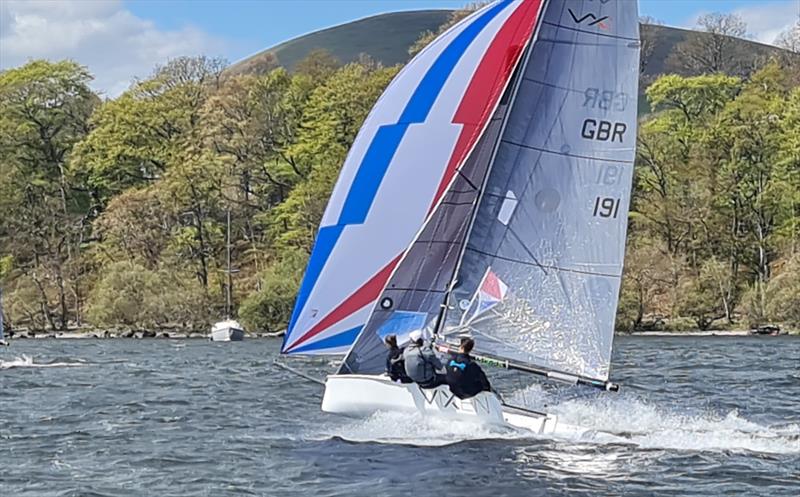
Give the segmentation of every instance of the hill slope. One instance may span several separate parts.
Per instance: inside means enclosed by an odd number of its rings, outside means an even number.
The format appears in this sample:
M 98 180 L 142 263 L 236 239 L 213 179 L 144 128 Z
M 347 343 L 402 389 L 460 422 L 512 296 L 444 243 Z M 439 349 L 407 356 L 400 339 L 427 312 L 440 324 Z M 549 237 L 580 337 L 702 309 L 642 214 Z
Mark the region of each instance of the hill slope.
M 264 62 L 274 55 L 280 65 L 290 70 L 309 53 L 316 49 L 326 49 L 343 63 L 355 60 L 363 53 L 388 66 L 405 62 L 409 59 L 408 50 L 421 34 L 427 30 L 434 31 L 447 20 L 450 10 L 422 10 L 381 14 L 303 35 L 258 53 L 231 66 L 229 73 L 245 73 L 258 72 L 258 67 L 269 67 Z M 665 26 L 642 25 L 642 37 L 652 37 L 653 47 L 642 75 L 642 88 L 656 76 L 668 72 L 685 73 L 669 59 L 676 46 L 694 32 Z M 743 39 L 737 39 L 736 52 L 749 60 L 784 53 L 778 48 Z
M 342 63 L 347 63 L 357 59 L 363 53 L 387 66 L 405 62 L 409 59 L 408 49 L 422 33 L 429 30 L 434 31 L 447 20 L 450 12 L 446 10 L 420 10 L 382 14 L 317 31 L 298 37 L 262 51 L 233 65 L 229 70 L 232 73 L 249 72 L 246 67 L 259 67 L 259 59 L 269 58 L 270 54 L 276 56 L 280 65 L 290 70 L 311 51 L 322 48 L 330 52 Z

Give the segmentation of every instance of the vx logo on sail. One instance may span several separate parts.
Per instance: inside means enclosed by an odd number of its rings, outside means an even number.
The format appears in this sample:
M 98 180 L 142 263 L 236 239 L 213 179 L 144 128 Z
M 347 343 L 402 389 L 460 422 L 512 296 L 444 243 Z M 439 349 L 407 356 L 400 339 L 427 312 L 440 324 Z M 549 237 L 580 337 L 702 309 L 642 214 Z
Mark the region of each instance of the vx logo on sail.
M 609 16 L 604 16 L 599 18 L 595 15 L 591 13 L 586 14 L 581 17 L 578 17 L 571 8 L 568 11 L 573 20 L 577 24 L 583 24 L 586 20 L 590 21 L 587 25 L 592 26 L 598 25 L 602 29 L 608 29 L 609 25 L 603 22 L 609 19 Z

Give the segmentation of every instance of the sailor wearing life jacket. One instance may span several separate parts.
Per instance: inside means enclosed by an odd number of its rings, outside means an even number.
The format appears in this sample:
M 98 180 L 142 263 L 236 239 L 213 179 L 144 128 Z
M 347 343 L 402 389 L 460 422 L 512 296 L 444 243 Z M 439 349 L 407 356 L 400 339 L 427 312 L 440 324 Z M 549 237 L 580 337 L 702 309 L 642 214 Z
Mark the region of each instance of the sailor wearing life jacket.
M 483 370 L 469 355 L 474 347 L 474 340 L 471 338 L 464 338 L 461 342 L 458 353 L 451 356 L 446 366 L 446 374 L 447 382 L 452 393 L 460 399 L 464 399 L 472 397 L 483 391 L 491 391 L 491 386 Z
M 425 344 L 423 340 L 421 331 L 415 330 L 409 334 L 410 341 L 403 352 L 406 374 L 410 378 L 422 388 L 433 388 L 446 383 L 446 379 L 445 375 L 439 372 L 443 367 L 439 359 L 433 350 L 430 344 Z
M 385 369 L 391 380 L 395 382 L 410 383 L 413 381 L 407 375 L 405 369 L 405 362 L 403 356 L 403 350 L 398 345 L 396 335 L 390 334 L 384 340 L 386 346 L 388 350 L 386 360 L 386 364 Z

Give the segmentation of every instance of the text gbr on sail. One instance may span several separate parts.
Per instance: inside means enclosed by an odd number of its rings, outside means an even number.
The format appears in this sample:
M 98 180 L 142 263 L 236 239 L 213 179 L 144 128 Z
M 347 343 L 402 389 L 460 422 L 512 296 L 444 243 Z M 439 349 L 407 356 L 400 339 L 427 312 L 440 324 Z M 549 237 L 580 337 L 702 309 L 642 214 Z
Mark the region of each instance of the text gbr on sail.
M 599 121 L 588 117 L 583 123 L 581 134 L 582 138 L 600 141 L 609 141 L 614 142 L 618 140 L 622 144 L 624 134 L 627 128 L 626 124 L 622 122 L 611 122 L 603 120 Z

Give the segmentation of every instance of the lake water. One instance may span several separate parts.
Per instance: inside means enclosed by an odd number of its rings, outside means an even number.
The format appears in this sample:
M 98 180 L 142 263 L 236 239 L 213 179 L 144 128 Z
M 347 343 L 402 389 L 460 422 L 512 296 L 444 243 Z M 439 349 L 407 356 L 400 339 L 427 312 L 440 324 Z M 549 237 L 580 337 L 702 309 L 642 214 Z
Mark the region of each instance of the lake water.
M 531 379 L 492 369 L 489 375 L 504 394 L 560 414 L 564 420 L 617 434 L 574 439 L 538 438 L 524 432 L 496 430 L 432 419 L 385 414 L 358 420 L 320 413 L 320 386 L 273 366 L 280 342 L 266 339 L 224 344 L 193 340 L 31 340 L 14 342 L 10 349 L 0 351 L 0 496 L 359 496 L 631 495 L 767 495 L 772 497 L 800 495 L 800 337 L 617 337 L 611 377 L 624 385 L 619 395 L 571 387 L 530 386 Z M 317 377 L 332 365 L 324 361 L 295 363 Z

